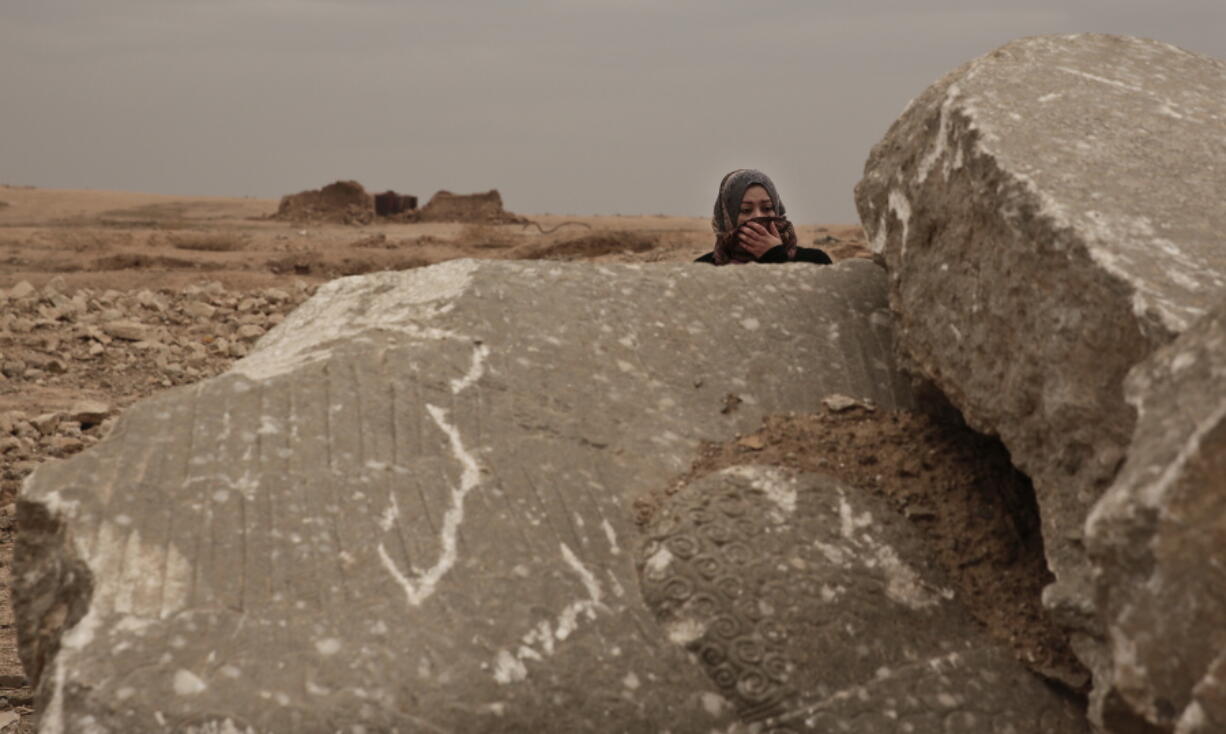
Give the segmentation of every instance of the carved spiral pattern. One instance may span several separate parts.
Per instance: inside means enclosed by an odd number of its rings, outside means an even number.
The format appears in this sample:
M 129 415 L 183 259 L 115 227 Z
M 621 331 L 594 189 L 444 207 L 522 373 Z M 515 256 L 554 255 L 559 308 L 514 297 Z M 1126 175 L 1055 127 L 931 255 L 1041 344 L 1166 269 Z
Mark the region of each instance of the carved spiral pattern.
M 666 581 L 663 590 L 666 598 L 676 601 L 684 601 L 690 598 L 694 592 L 694 585 L 690 580 L 683 577 L 675 576 Z
M 783 643 L 787 640 L 788 634 L 787 629 L 780 623 L 776 619 L 763 619 L 759 624 L 757 628 L 760 635 L 769 643 L 778 645 Z
M 720 575 L 723 570 L 723 564 L 717 557 L 711 554 L 704 554 L 697 557 L 692 561 L 695 568 L 702 577 L 709 580 L 714 579 Z
M 734 600 L 740 598 L 744 591 L 744 583 L 739 577 L 730 575 L 719 578 L 715 581 L 715 585 L 719 592 L 729 599 Z
M 723 607 L 717 598 L 711 594 L 706 592 L 698 592 L 688 599 L 688 605 L 689 613 L 700 619 L 707 619 L 716 616 Z
M 723 546 L 721 550 L 723 556 L 729 563 L 742 566 L 750 563 L 753 558 L 753 554 L 749 547 L 743 543 L 734 541 Z
M 701 526 L 709 523 L 715 518 L 706 508 L 700 507 L 694 507 L 689 510 L 688 517 L 694 526 Z
M 706 644 L 702 649 L 699 656 L 706 667 L 713 668 L 717 667 L 726 661 L 727 657 L 725 651 L 721 646 L 714 644 Z
M 769 653 L 764 656 L 760 667 L 770 678 L 779 682 L 786 682 L 789 671 L 789 664 L 786 658 L 782 655 L 775 653 Z
M 744 626 L 738 621 L 736 617 L 729 615 L 724 615 L 717 618 L 712 624 L 709 629 L 715 636 L 726 640 L 735 639 Z
M 749 505 L 739 493 L 731 493 L 718 498 L 716 503 L 718 510 L 728 517 L 733 518 L 744 516 L 749 511 Z
M 761 643 L 752 638 L 747 638 L 743 637 L 734 641 L 732 645 L 732 654 L 737 661 L 745 665 L 750 666 L 760 663 L 763 659 L 765 655 L 765 649 Z
M 764 617 L 760 600 L 752 596 L 742 596 L 733 603 L 733 609 L 737 615 L 749 620 L 755 624 Z
M 708 672 L 714 681 L 721 689 L 728 690 L 735 688 L 738 678 L 736 670 L 733 666 L 727 664 L 716 667 Z
M 782 586 L 785 595 L 777 600 L 756 580 L 764 576 L 759 564 L 770 561 L 770 555 L 760 549 L 770 541 L 762 536 L 777 510 L 768 500 L 733 487 L 725 494 L 678 493 L 672 497 L 667 520 L 655 523 L 640 555 L 644 596 L 659 619 L 664 623 L 681 617 L 706 621 L 702 636 L 686 644 L 724 695 L 733 701 L 744 721 L 763 721 L 781 713 L 782 704 L 792 693 L 787 681 L 791 667 L 785 648 L 789 636 L 786 626 L 772 617 L 774 607 L 786 604 L 795 587 Z M 646 562 L 664 547 L 672 556 L 668 564 Z M 779 575 L 767 570 L 766 578 Z
M 751 702 L 758 702 L 769 697 L 777 688 L 776 684 L 762 673 L 756 670 L 751 669 L 744 671 L 736 680 L 736 690 L 739 695 Z
M 676 535 L 669 539 L 666 544 L 670 552 L 675 556 L 683 560 L 687 560 L 693 557 L 699 552 L 700 546 L 699 541 L 692 537 L 685 535 Z
M 717 545 L 723 545 L 732 541 L 737 535 L 731 525 L 720 522 L 713 522 L 702 527 L 701 531 L 705 538 L 711 541 Z

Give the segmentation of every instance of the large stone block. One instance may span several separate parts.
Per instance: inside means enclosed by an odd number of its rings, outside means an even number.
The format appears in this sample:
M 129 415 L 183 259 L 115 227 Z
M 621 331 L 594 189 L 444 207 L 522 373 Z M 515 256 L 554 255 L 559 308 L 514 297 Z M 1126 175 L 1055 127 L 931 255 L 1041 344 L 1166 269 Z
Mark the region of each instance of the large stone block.
M 1097 701 L 1097 716 L 1106 723 L 1137 717 L 1168 730 L 1203 733 L 1226 731 L 1226 680 L 1221 670 L 1226 659 L 1226 310 L 1219 310 L 1199 322 L 1132 372 L 1125 386 L 1139 417 L 1128 458 L 1115 483 L 1096 505 L 1087 524 L 1087 544 L 1095 565 L 1098 600 L 1108 634 L 1110 660 Z M 1114 727 L 1126 730 L 1124 721 Z
M 739 466 L 699 478 L 665 501 L 649 526 L 640 562 L 644 594 L 672 642 L 699 659 L 726 699 L 732 701 L 741 717 L 779 734 L 804 731 L 885 734 L 892 732 L 1004 732 L 1046 734 L 1087 731 L 1087 720 L 1078 706 L 1042 682 L 988 636 L 957 601 L 915 528 L 878 498 L 827 477 L 766 466 Z
M 894 369 L 883 270 L 872 264 L 724 268 L 457 261 L 409 272 L 334 280 L 261 340 L 256 351 L 222 376 L 136 404 L 97 449 L 40 468 L 23 487 L 15 578 L 23 659 L 36 680 L 44 732 L 631 731 L 695 731 L 735 723 L 735 712 L 695 664 L 665 638 L 641 598 L 634 563 L 635 528 L 628 500 L 686 470 L 700 440 L 722 440 L 757 426 L 766 412 L 816 410 L 825 394 L 840 393 L 873 400 L 885 409 L 911 405 L 909 387 Z M 726 411 L 728 393 L 741 397 L 738 410 Z
M 1030 38 L 1013 42 L 950 73 L 916 98 L 872 152 L 855 194 L 868 236 L 890 270 L 890 303 L 898 318 L 899 342 L 918 371 L 934 380 L 976 429 L 1000 436 L 1017 464 L 1035 480 L 1049 562 L 1056 577 L 1044 600 L 1073 631 L 1076 651 L 1099 673 L 1104 669 L 1103 627 L 1097 616 L 1084 544 L 1084 519 L 1119 470 L 1134 432 L 1137 417 L 1122 388 L 1129 370 L 1186 329 L 1226 294 L 1226 206 L 1226 63 L 1146 39 L 1097 35 Z

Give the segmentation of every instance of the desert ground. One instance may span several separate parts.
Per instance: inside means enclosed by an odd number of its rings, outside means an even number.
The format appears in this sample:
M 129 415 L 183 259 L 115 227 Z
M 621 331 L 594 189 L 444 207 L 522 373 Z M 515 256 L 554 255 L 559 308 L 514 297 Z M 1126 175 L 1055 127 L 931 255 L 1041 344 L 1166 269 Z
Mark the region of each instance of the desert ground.
M 526 215 L 529 224 L 383 221 L 362 225 L 273 219 L 276 199 L 202 197 L 0 186 L 0 732 L 32 727 L 35 700 L 18 658 L 9 594 L 9 572 L 15 532 L 15 504 L 22 480 L 41 463 L 68 456 L 96 444 L 128 405 L 155 392 L 197 382 L 223 371 L 323 282 L 340 276 L 420 267 L 456 258 L 543 259 L 625 263 L 685 263 L 710 250 L 712 236 L 706 219 L 657 215 L 611 216 Z M 885 415 L 859 404 L 815 415 L 774 416 L 755 434 L 705 448 L 694 460 L 692 475 L 751 460 L 826 471 L 886 498 L 925 533 L 973 615 L 1027 664 L 1076 695 L 1086 683 L 1063 638 L 1042 616 L 1038 594 L 1047 578 L 1029 481 L 1014 471 L 999 443 L 970 432 L 953 417 L 941 420 L 918 414 Z M 796 225 L 801 245 L 824 248 L 835 260 L 869 256 L 859 225 Z M 668 487 L 661 487 L 636 507 L 643 520 Z

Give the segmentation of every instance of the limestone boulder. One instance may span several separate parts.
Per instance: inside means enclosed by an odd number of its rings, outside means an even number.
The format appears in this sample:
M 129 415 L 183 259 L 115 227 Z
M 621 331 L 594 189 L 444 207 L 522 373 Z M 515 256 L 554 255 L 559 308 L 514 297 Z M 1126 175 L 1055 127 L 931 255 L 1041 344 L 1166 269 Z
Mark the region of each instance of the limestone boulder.
M 671 642 L 701 661 L 709 676 L 742 717 L 771 732 L 1001 732 L 1053 734 L 1088 731 L 1087 720 L 1079 707 L 1038 679 L 986 634 L 958 603 L 915 528 L 878 498 L 823 476 L 764 466 L 737 466 L 695 480 L 664 502 L 651 523 L 639 557 L 644 594 Z
M 41 465 L 22 488 L 14 579 L 22 658 L 36 685 L 43 731 L 145 732 L 526 731 L 691 731 L 738 725 L 735 708 L 658 626 L 638 590 L 631 500 L 689 468 L 700 440 L 725 440 L 756 427 L 767 412 L 817 409 L 824 396 L 838 393 L 890 408 L 911 406 L 909 385 L 895 369 L 883 271 L 871 263 L 730 268 L 455 261 L 427 268 L 334 280 L 260 340 L 253 352 L 222 376 L 156 396 L 125 411 L 105 441 L 67 461 Z
M 1125 399 L 1123 384 L 1131 369 L 1184 331 L 1226 295 L 1226 206 L 1226 62 L 1153 41 L 1104 34 L 1028 38 L 1010 43 L 949 73 L 915 99 L 872 151 L 856 191 L 857 207 L 873 247 L 890 272 L 890 304 L 898 319 L 898 340 L 913 368 L 932 379 L 978 430 L 1000 436 L 1014 460 L 1035 482 L 1049 563 L 1056 578 L 1043 599 L 1073 632 L 1073 646 L 1100 678 L 1111 665 L 1094 597 L 1091 567 L 1086 557 L 1084 522 L 1125 459 L 1137 425 L 1136 409 Z
M 1094 509 L 1087 524 L 1087 541 L 1096 572 L 1096 592 L 1108 634 L 1110 666 L 1103 677 L 1098 716 L 1107 724 L 1119 720 L 1118 729 L 1134 718 L 1170 730 L 1192 733 L 1226 731 L 1226 676 L 1221 675 L 1226 653 L 1226 310 L 1218 309 L 1133 371 L 1126 383 L 1127 393 L 1139 416 L 1128 458 L 1115 483 Z

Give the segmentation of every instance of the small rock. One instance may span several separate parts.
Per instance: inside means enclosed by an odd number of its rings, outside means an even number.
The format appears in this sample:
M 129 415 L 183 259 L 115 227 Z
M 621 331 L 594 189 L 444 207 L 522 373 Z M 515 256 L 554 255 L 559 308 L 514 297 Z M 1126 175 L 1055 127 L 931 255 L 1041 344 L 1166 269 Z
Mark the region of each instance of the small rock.
M 57 426 L 61 419 L 60 413 L 44 413 L 34 418 L 31 422 L 41 435 L 45 436 L 54 433 Z
M 73 437 L 56 435 L 50 440 L 50 446 L 52 453 L 58 456 L 62 456 L 78 452 L 84 448 L 84 444 L 80 439 Z
M 44 286 L 43 291 L 47 296 L 51 296 L 55 294 L 63 294 L 67 289 L 67 284 L 65 280 L 62 276 L 57 276 L 53 278 Z
M 266 331 L 261 327 L 254 324 L 248 324 L 240 327 L 237 331 L 238 338 L 250 340 L 255 339 L 263 335 Z
M 136 342 L 142 341 L 148 338 L 149 334 L 148 328 L 137 322 L 126 320 L 118 320 L 105 322 L 101 327 L 103 332 L 115 338 Z
M 183 312 L 195 319 L 204 319 L 212 317 L 216 310 L 215 306 L 199 301 L 190 301 L 183 305 Z
M 34 325 L 32 321 L 28 319 L 19 317 L 11 320 L 9 324 L 9 330 L 15 333 L 28 333 L 33 329 Z
M 829 411 L 833 413 L 841 413 L 857 407 L 870 411 L 876 410 L 870 403 L 858 400 L 842 394 L 832 394 L 822 400 L 822 405 Z
M 275 288 L 270 288 L 263 292 L 266 299 L 274 303 L 280 303 L 288 301 L 290 298 L 289 294 L 283 290 Z
M 105 351 L 103 346 L 97 342 L 92 342 L 88 349 L 88 357 L 96 357 L 100 355 Z
M 111 407 L 106 403 L 94 400 L 82 400 L 72 405 L 67 414 L 70 419 L 79 423 L 85 428 L 102 422 L 111 414 Z
M 761 436 L 756 434 L 743 437 L 737 441 L 737 444 L 743 448 L 756 451 L 759 451 L 765 448 L 765 442 Z
M 13 436 L 8 436 L 0 438 L 0 454 L 3 454 L 20 449 L 22 445 L 21 440 Z
M 27 298 L 36 293 L 35 287 L 27 281 L 21 281 L 10 289 L 8 293 L 9 297 L 13 300 Z

